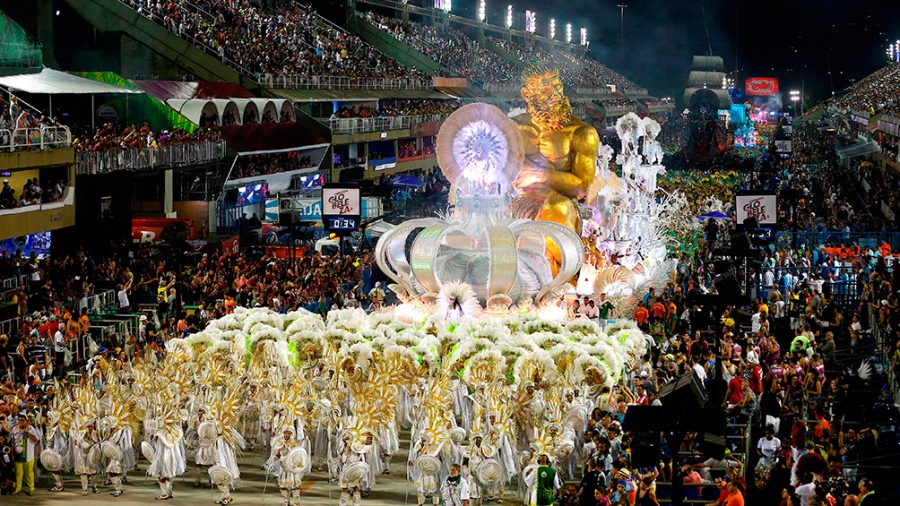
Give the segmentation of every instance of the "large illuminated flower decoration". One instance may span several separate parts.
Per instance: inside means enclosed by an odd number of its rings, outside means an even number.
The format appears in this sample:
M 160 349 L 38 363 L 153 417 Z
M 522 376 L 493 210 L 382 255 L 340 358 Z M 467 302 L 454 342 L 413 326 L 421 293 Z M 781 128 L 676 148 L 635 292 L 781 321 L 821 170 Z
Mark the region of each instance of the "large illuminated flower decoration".
M 504 195 L 516 178 L 524 160 L 524 151 L 515 122 L 494 106 L 482 103 L 473 103 L 458 109 L 444 122 L 437 137 L 436 152 L 440 168 L 456 190 L 464 194 L 473 195 L 495 194 Z

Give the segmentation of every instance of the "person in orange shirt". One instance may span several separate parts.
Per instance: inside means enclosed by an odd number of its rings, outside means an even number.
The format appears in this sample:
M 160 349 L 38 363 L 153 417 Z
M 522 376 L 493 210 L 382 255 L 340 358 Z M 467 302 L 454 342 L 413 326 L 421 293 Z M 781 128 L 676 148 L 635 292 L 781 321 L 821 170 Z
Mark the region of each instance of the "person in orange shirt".
M 660 299 L 658 300 L 651 306 L 650 311 L 655 321 L 661 321 L 665 319 L 666 313 L 666 308 Z
M 634 310 L 633 318 L 637 323 L 640 328 L 646 332 L 647 322 L 649 318 L 649 312 L 644 306 L 642 302 L 638 302 L 638 307 Z
M 744 500 L 742 487 L 737 480 L 731 480 L 728 485 L 729 494 L 724 506 L 744 506 Z

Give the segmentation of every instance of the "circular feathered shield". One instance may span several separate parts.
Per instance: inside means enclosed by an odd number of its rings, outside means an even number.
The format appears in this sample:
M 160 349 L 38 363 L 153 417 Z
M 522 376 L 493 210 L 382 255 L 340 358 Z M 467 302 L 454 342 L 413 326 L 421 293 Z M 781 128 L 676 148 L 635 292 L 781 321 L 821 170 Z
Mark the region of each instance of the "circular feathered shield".
M 216 485 L 230 485 L 234 479 L 233 473 L 227 468 L 217 465 L 209 467 L 208 473 L 212 482 Z
M 213 441 L 217 438 L 218 434 L 215 422 L 210 420 L 207 420 L 200 423 L 197 430 L 199 437 L 206 440 Z
M 367 453 L 371 449 L 372 445 L 367 445 L 363 443 L 358 441 L 354 441 L 350 447 L 351 451 L 358 454 L 362 454 Z
M 291 450 L 287 455 L 285 459 L 285 467 L 288 472 L 297 474 L 298 473 L 302 473 L 306 468 L 309 462 L 309 458 L 305 448 L 299 447 Z
M 441 467 L 440 460 L 433 456 L 429 455 L 423 455 L 418 457 L 415 463 L 416 468 L 425 475 L 435 475 L 440 471 Z
M 107 458 L 111 460 L 121 460 L 122 456 L 121 449 L 110 441 L 104 441 L 100 446 L 102 454 Z
M 587 413 L 587 408 L 584 406 L 577 406 L 568 410 L 565 416 L 565 420 L 576 430 L 581 430 L 584 426 Z
M 58 472 L 62 467 L 62 462 L 63 460 L 60 454 L 54 449 L 45 449 L 40 455 L 40 460 L 42 465 L 47 471 L 54 472 Z
M 346 483 L 353 483 L 358 481 L 364 477 L 369 471 L 369 465 L 363 462 L 356 462 L 344 468 L 342 474 L 342 480 Z
M 258 404 L 254 403 L 247 406 L 247 410 L 245 415 L 247 420 L 252 422 L 259 420 L 260 416 L 260 412 Z
M 482 451 L 485 457 L 489 458 L 493 458 L 496 455 L 497 451 L 496 447 L 495 447 L 491 445 L 482 445 Z
M 473 180 L 482 179 L 500 183 L 508 189 L 516 179 L 524 160 L 524 148 L 520 139 L 517 124 L 498 108 L 492 105 L 483 103 L 474 103 L 459 108 L 445 120 L 437 136 L 436 151 L 439 166 L 451 184 L 459 184 L 464 178 Z
M 456 427 L 449 430 L 449 437 L 454 443 L 459 444 L 465 439 L 466 433 L 465 429 L 461 427 Z
M 484 460 L 476 469 L 476 478 L 483 484 L 488 485 L 498 483 L 502 477 L 502 469 L 499 463 L 493 459 Z
M 155 450 L 151 444 L 146 441 L 141 441 L 141 452 L 146 459 L 151 462 L 155 459 Z
M 87 459 L 88 462 L 94 465 L 101 464 L 103 455 L 98 445 L 93 445 L 88 452 Z

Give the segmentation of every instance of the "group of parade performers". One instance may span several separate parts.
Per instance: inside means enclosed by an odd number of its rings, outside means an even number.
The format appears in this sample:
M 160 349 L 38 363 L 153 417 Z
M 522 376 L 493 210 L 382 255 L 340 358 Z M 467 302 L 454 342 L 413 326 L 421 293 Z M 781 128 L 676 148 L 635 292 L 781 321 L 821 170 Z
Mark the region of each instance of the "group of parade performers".
M 393 473 L 400 464 L 415 486 L 418 504 L 480 505 L 484 500 L 502 503 L 507 486 L 517 483 L 516 504 L 547 505 L 564 477 L 572 480 L 585 461 L 583 431 L 607 381 L 602 368 L 571 349 L 567 359 L 552 357 L 546 346 L 518 352 L 513 374 L 499 347 L 480 342 L 420 346 L 396 336 L 344 343 L 333 329 L 316 338 L 311 331 L 298 331 L 289 340 L 258 329 L 249 339 L 238 331 L 214 328 L 210 331 L 167 342 L 164 350 L 127 363 L 97 356 L 88 367 L 88 380 L 61 390 L 46 415 L 41 463 L 53 475 L 55 492 L 64 491 L 63 472 L 74 472 L 80 479 L 82 496 L 98 492 L 98 481 L 103 474 L 120 497 L 127 473 L 145 465 L 147 474 L 158 479 L 160 501 L 173 498 L 173 480 L 195 468 L 195 486 L 215 486 L 222 493 L 216 503 L 229 505 L 240 482 L 239 458 L 244 451 L 264 450 L 266 479 L 275 478 L 285 505 L 301 503 L 301 481 L 315 466 L 340 487 L 340 505 L 358 505 L 375 486 L 378 475 Z M 392 462 L 401 445 L 401 431 L 409 431 L 408 461 Z

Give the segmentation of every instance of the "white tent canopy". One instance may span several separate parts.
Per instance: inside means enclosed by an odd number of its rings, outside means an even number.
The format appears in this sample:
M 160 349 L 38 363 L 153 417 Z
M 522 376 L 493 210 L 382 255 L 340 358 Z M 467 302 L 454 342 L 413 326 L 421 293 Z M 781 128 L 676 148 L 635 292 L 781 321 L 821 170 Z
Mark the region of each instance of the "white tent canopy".
M 102 94 L 106 93 L 143 94 L 143 90 L 127 88 L 79 77 L 65 72 L 44 68 L 39 72 L 0 76 L 0 86 L 8 88 L 9 90 L 35 94 Z

